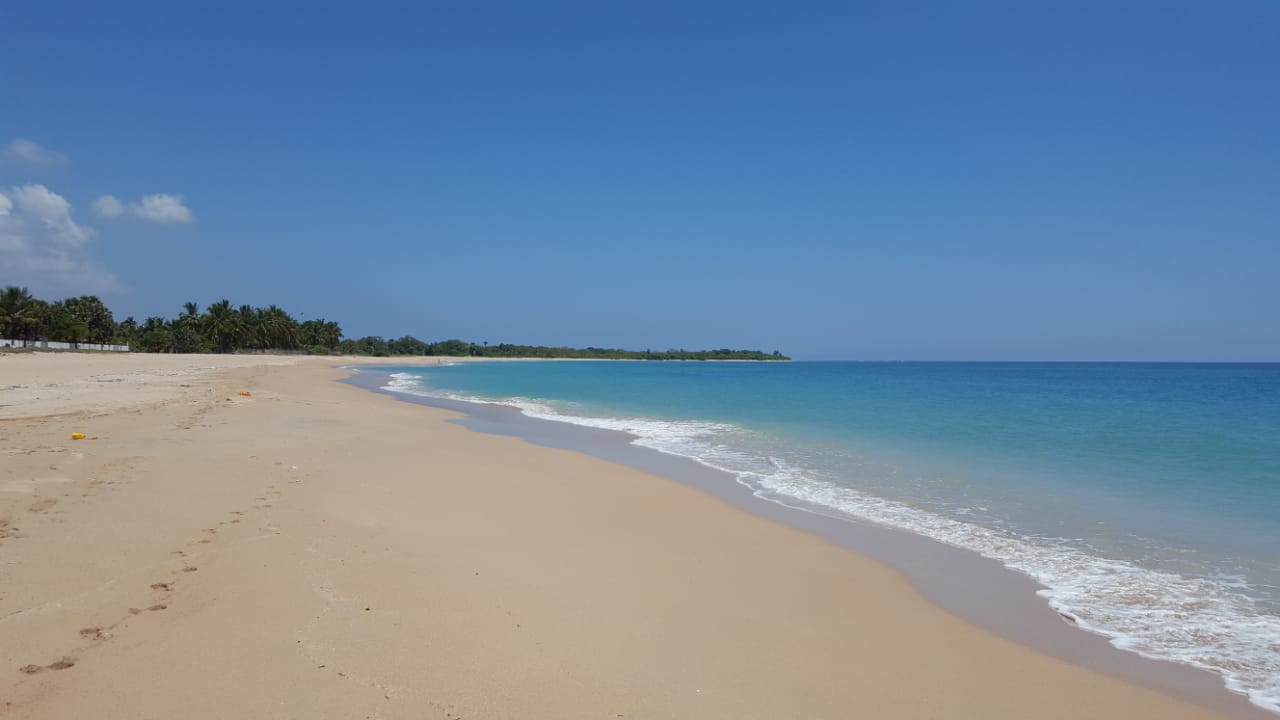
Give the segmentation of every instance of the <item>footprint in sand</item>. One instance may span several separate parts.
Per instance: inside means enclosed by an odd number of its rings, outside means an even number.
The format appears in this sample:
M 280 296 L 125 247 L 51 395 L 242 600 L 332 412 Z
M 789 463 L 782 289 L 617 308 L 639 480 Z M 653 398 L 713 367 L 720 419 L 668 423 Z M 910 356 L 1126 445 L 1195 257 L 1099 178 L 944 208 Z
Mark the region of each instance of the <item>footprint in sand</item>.
M 47 498 L 38 501 L 29 506 L 28 512 L 37 513 L 46 513 L 59 502 L 57 498 Z
M 188 565 L 182 568 L 182 572 L 195 572 L 199 569 L 197 567 Z
M 26 665 L 20 668 L 21 672 L 31 675 L 41 672 L 45 669 L 55 670 L 63 670 L 72 667 L 76 664 L 76 659 L 68 656 L 63 656 L 62 658 L 48 665 L 43 667 L 33 664 Z
M 95 627 L 84 628 L 79 631 L 79 633 L 82 638 L 94 640 L 104 640 L 111 636 L 105 632 L 103 628 L 95 626 Z
M 150 589 L 161 591 L 170 591 L 172 588 L 173 582 L 158 582 L 150 585 Z

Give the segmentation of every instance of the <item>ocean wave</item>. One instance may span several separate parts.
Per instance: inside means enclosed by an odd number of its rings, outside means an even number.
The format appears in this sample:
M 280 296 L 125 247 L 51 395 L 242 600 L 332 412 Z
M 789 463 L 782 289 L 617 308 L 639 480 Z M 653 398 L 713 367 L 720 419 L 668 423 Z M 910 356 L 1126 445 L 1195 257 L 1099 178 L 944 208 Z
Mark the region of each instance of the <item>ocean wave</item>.
M 832 481 L 775 456 L 747 452 L 751 432 L 726 423 L 586 416 L 566 412 L 543 400 L 516 397 L 498 400 L 436 391 L 423 387 L 420 374 L 394 373 L 385 390 L 468 402 L 499 403 L 514 406 L 530 417 L 630 433 L 636 445 L 687 458 L 730 474 L 761 499 L 809 511 L 814 506 L 921 535 L 995 559 L 1011 569 L 1026 574 L 1044 586 L 1039 592 L 1052 608 L 1073 620 L 1079 627 L 1107 637 L 1113 645 L 1150 658 L 1180 662 L 1221 674 L 1227 688 L 1246 695 L 1255 705 L 1280 713 L 1280 617 L 1263 611 L 1254 600 L 1239 592 L 1239 584 L 1154 571 L 1129 562 L 1098 556 L 1047 538 L 1027 537 L 1007 530 L 966 522 L 866 493 Z

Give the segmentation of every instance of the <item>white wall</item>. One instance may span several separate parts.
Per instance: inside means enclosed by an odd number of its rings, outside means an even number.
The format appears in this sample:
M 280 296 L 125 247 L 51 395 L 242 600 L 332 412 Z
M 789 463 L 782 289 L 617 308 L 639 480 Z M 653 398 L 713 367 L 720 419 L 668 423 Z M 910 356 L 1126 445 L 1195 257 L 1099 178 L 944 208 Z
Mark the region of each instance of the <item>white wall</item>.
M 49 341 L 32 341 L 0 339 L 0 348 L 7 347 L 23 348 L 24 347 L 33 348 L 63 350 L 89 350 L 102 351 L 129 352 L 129 345 L 116 345 L 89 343 L 73 343 Z

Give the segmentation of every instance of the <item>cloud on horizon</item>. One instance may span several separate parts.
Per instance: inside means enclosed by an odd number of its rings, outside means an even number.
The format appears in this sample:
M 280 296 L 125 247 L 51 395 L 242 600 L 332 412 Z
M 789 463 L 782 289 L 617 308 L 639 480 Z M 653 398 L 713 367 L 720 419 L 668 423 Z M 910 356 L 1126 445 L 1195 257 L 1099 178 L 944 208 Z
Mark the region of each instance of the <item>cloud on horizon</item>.
M 64 164 L 69 161 L 65 154 L 51 151 L 32 141 L 20 138 L 12 141 L 4 150 L 4 156 L 16 158 L 31 164 L 41 166 L 55 166 Z
M 0 285 L 10 284 L 33 287 L 43 291 L 54 291 L 75 294 L 121 292 L 124 288 L 117 277 L 86 254 L 86 245 L 97 235 L 93 229 L 76 223 L 72 216 L 72 205 L 63 197 L 38 183 L 0 189 Z
M 93 201 L 92 206 L 97 215 L 108 218 L 129 215 L 146 221 L 160 223 L 187 223 L 193 219 L 193 215 L 183 202 L 182 196 L 162 193 L 143 196 L 140 201 L 126 204 L 113 195 L 104 195 Z

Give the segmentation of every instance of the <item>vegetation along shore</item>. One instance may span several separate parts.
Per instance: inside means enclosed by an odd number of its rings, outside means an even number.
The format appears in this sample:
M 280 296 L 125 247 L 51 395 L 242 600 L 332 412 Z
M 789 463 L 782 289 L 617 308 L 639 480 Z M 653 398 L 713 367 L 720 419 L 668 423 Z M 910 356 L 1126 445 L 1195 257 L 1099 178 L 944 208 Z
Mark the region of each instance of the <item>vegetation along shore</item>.
M 344 338 L 340 323 L 324 319 L 298 320 L 279 306 L 232 305 L 226 298 L 201 310 L 197 303 L 187 302 L 174 320 L 152 315 L 140 323 L 131 316 L 117 323 L 110 309 L 96 296 L 79 296 L 51 302 L 33 297 L 26 287 L 6 286 L 0 293 L 0 338 L 19 340 L 43 340 L 127 345 L 135 352 L 168 353 L 305 352 L 312 354 L 331 354 L 380 356 L 445 356 L 665 360 L 790 360 L 779 352 L 731 349 L 643 351 L 593 347 L 579 348 L 464 341 L 457 339 L 429 342 L 407 335 L 392 339 L 375 336 Z

